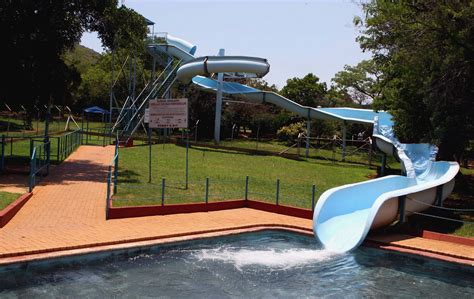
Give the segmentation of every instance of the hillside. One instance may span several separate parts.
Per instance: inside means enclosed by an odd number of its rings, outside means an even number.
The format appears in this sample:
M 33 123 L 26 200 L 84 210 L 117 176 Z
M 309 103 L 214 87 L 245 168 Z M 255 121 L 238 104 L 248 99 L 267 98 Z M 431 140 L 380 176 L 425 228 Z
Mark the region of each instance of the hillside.
M 63 57 L 66 64 L 71 65 L 75 65 L 77 69 L 81 74 L 85 72 L 90 66 L 96 64 L 99 59 L 101 54 L 93 50 L 82 45 L 78 44 L 73 50 L 66 53 Z

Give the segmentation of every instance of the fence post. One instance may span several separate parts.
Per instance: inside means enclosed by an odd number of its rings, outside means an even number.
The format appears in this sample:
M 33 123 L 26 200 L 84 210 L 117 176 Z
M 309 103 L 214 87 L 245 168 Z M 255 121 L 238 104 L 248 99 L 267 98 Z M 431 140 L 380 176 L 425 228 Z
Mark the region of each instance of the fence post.
M 206 176 L 205 192 L 205 203 L 208 204 L 209 188 L 209 178 L 207 177 Z
M 114 169 L 114 187 L 113 185 L 114 194 L 117 193 L 118 174 L 118 161 L 119 157 L 117 152 L 117 155 L 115 156 Z
M 51 142 L 48 136 L 47 141 L 45 144 L 46 148 L 46 164 L 47 162 L 46 171 L 46 175 L 49 175 L 50 163 L 50 154 L 51 146 L 50 148 Z
M 369 167 L 373 166 L 372 165 L 372 141 L 370 137 L 368 138 L 369 150 Z
M 165 178 L 162 178 L 162 188 L 161 201 L 161 205 L 164 206 L 165 196 Z
M 33 138 L 30 138 L 30 148 L 29 155 L 31 159 L 33 152 L 33 145 L 34 143 Z
M 245 187 L 245 200 L 248 200 L 249 183 L 249 176 L 246 176 Z
M 5 161 L 4 157 L 5 151 L 5 135 L 2 135 L 2 138 L 1 143 L 2 141 L 1 150 L 1 168 L 0 170 L 3 171 L 4 169 L 4 161 Z
M 107 182 L 107 187 L 106 204 L 106 221 L 109 217 L 110 199 L 111 195 L 110 193 L 111 181 L 111 167 L 110 165 L 108 169 Z
M 29 184 L 29 192 L 32 192 L 33 189 L 35 184 L 34 179 L 35 181 L 35 175 L 36 155 L 32 155 L 34 154 L 32 152 L 30 163 L 30 167 Z
M 299 133 L 297 139 L 297 155 L 298 159 L 300 158 L 300 154 L 301 140 L 301 135 L 303 134 Z
M 259 125 L 257 129 L 256 140 L 256 150 L 258 150 L 259 137 L 260 125 Z
M 57 161 L 58 165 L 60 161 L 60 153 L 61 141 L 61 137 L 57 137 Z
M 64 137 L 66 138 L 65 141 L 65 156 L 69 155 L 69 136 L 67 135 Z
M 279 205 L 279 201 L 280 189 L 280 179 L 277 179 L 276 186 L 276 205 Z
M 315 199 L 316 187 L 313 183 L 312 188 L 312 211 L 314 211 L 315 205 Z

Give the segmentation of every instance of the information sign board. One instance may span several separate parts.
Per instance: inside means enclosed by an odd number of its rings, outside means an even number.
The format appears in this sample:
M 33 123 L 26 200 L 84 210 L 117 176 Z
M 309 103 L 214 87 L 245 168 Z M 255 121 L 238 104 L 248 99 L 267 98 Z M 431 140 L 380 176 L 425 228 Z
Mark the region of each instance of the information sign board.
M 164 99 L 150 100 L 149 105 L 149 128 L 188 128 L 188 98 L 181 98 L 179 99 Z

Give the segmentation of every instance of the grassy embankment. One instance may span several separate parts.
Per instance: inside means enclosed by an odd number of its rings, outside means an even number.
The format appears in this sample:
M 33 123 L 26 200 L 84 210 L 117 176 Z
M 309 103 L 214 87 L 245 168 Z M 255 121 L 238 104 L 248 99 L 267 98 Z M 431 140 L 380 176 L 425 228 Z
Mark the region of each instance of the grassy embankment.
M 20 195 L 20 194 L 1 191 L 0 192 L 0 211 L 4 209 L 6 207 L 11 203 L 17 199 Z
M 170 144 L 164 145 L 154 145 L 152 151 L 152 183 L 148 184 L 148 146 L 120 149 L 119 182 L 118 193 L 115 197 L 114 206 L 156 204 L 161 202 L 161 178 L 166 178 L 165 199 L 166 203 L 191 202 L 205 201 L 205 178 L 209 178 L 209 201 L 236 199 L 243 199 L 245 191 L 245 177 L 249 175 L 249 198 L 274 202 L 276 197 L 276 181 L 280 178 L 280 204 L 311 208 L 312 184 L 316 185 L 317 190 L 316 197 L 329 188 L 344 184 L 366 180 L 369 176 L 374 175 L 375 171 L 361 165 L 354 165 L 311 159 L 304 161 L 298 161 L 272 156 L 260 156 L 225 150 L 212 149 L 200 147 L 192 147 L 189 152 L 189 188 L 185 191 L 185 148 Z
M 271 202 L 275 202 L 276 194 L 276 180 L 280 178 L 280 204 L 307 208 L 311 208 L 311 189 L 313 184 L 317 186 L 316 201 L 325 190 L 336 186 L 366 180 L 375 175 L 375 170 L 362 165 L 327 161 L 310 158 L 306 160 L 299 161 L 273 156 L 260 156 L 232 151 L 197 147 L 191 148 L 189 152 L 189 188 L 185 190 L 185 148 L 171 144 L 152 146 L 152 183 L 148 183 L 148 146 L 142 146 L 120 149 L 119 178 L 118 192 L 114 198 L 114 206 L 145 205 L 161 204 L 161 179 L 166 177 L 165 203 L 200 202 L 205 201 L 205 178 L 209 178 L 209 201 L 243 199 L 245 190 L 245 176 L 249 175 L 249 198 Z M 436 219 L 423 216 L 414 216 L 409 219 L 415 227 L 464 236 L 474 236 L 474 225 Z M 472 193 L 473 170 L 462 169 L 465 182 L 458 182 L 455 191 L 446 202 L 447 207 L 467 208 L 472 207 L 474 200 Z M 440 212 L 433 209 L 426 213 L 467 221 L 474 221 L 473 213 Z M 267 149 L 274 150 L 282 145 L 266 143 Z M 237 144 L 242 146 L 247 145 L 245 141 Z

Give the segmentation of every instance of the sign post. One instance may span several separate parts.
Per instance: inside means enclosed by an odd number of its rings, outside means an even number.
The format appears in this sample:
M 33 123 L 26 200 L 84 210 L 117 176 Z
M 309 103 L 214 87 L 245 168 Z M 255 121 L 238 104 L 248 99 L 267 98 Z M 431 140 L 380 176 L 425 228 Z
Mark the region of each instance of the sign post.
M 145 111 L 144 119 L 144 123 L 148 124 L 147 129 L 148 138 L 149 152 L 149 174 L 148 183 L 151 183 L 152 179 L 152 167 L 151 169 L 152 164 L 151 162 L 152 156 L 152 152 L 151 133 L 151 129 L 149 125 L 149 108 L 146 108 Z
M 189 140 L 189 130 L 186 129 L 186 156 L 185 173 L 185 187 L 186 191 L 188 189 L 189 177 Z
M 163 128 L 170 129 L 177 128 L 188 129 L 188 98 L 181 98 L 179 99 L 157 99 L 149 101 L 149 107 L 145 113 L 145 121 L 148 121 L 150 150 L 149 151 L 149 180 L 151 183 L 151 128 Z M 189 137 L 189 133 L 187 130 L 186 163 L 186 190 L 188 187 L 188 157 Z

